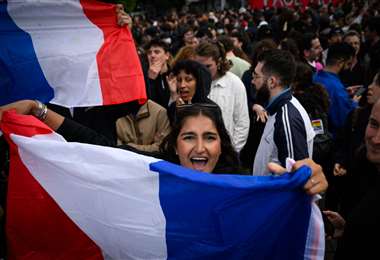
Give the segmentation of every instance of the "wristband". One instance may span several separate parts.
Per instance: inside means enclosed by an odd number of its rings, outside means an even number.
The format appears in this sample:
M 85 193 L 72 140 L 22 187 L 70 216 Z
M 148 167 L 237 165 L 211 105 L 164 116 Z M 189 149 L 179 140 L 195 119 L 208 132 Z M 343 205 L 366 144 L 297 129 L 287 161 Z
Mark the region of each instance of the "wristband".
M 41 102 L 37 100 L 35 100 L 36 104 L 37 104 L 37 108 L 34 112 L 33 115 L 39 119 L 39 120 L 44 121 L 46 119 L 47 115 L 47 106 Z

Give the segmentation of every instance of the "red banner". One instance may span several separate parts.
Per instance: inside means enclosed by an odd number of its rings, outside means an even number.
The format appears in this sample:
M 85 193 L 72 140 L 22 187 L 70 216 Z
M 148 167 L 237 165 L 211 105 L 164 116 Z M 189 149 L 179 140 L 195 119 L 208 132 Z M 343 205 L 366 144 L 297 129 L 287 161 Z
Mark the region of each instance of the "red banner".
M 332 3 L 335 5 L 339 4 L 342 0 L 250 0 L 249 3 L 252 9 L 262 9 L 265 7 L 288 7 L 290 8 L 296 5 L 306 6 L 312 3 L 323 4 L 327 4 Z

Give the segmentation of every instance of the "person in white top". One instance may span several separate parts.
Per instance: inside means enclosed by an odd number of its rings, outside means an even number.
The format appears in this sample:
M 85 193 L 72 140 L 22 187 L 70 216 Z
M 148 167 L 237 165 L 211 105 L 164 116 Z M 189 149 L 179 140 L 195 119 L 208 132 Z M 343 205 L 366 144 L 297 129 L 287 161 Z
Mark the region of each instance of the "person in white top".
M 222 111 L 223 120 L 228 131 L 232 139 L 236 151 L 240 152 L 247 140 L 248 136 L 250 121 L 248 111 L 246 91 L 243 83 L 237 76 L 230 72 L 228 72 L 231 66 L 230 62 L 226 59 L 226 54 L 224 46 L 219 42 L 215 43 L 203 42 L 196 49 L 196 53 L 195 60 L 206 66 L 210 71 L 212 78 L 211 90 L 209 96 L 209 98 L 218 104 Z
M 252 65 L 245 60 L 239 57 L 234 54 L 234 44 L 231 38 L 231 37 L 224 35 L 218 37 L 218 39 L 224 46 L 226 50 L 226 58 L 232 62 L 232 66 L 229 70 L 229 72 L 231 72 L 237 76 L 241 79 L 245 71 L 249 70 L 250 66 Z

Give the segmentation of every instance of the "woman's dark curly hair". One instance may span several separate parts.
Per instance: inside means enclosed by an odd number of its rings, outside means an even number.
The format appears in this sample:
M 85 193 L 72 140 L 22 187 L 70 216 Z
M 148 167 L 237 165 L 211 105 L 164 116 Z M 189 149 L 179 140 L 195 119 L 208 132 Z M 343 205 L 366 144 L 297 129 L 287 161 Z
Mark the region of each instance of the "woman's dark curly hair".
M 210 91 L 211 81 L 211 75 L 205 75 L 209 72 L 203 66 L 203 65 L 195 61 L 191 60 L 183 60 L 176 63 L 172 69 L 172 73 L 176 76 L 182 71 L 188 74 L 190 74 L 195 78 L 196 82 L 196 89 L 193 97 L 192 98 L 192 103 L 200 103 L 207 102 L 208 98 L 207 97 Z
M 217 70 L 219 77 L 224 76 L 229 69 L 230 69 L 232 65 L 230 61 L 226 59 L 226 51 L 224 45 L 219 41 L 217 41 L 213 43 L 211 42 L 203 42 L 198 45 L 195 50 L 196 54 L 197 55 L 203 57 L 210 57 L 216 62 L 217 66 Z
M 183 108 L 178 109 L 176 116 L 175 123 L 170 134 L 164 139 L 160 146 L 160 152 L 164 155 L 166 160 L 175 163 L 180 164 L 178 156 L 176 153 L 177 141 L 178 136 L 184 124 L 189 117 L 195 117 L 201 115 L 208 117 L 214 124 L 220 137 L 221 143 L 221 154 L 217 163 L 212 173 L 238 173 L 241 169 L 237 153 L 233 146 L 229 135 L 226 129 L 222 117 L 221 109 L 217 105 L 213 104 L 194 103 L 190 105 L 184 105 Z

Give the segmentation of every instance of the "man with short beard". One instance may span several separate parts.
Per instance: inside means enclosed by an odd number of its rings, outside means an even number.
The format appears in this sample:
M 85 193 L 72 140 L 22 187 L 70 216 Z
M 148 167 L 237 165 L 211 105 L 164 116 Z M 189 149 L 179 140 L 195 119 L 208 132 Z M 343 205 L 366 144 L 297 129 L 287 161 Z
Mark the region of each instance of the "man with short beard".
M 347 43 L 341 43 L 330 46 L 326 61 L 326 67 L 314 75 L 314 82 L 323 85 L 329 94 L 330 106 L 328 114 L 329 124 L 329 131 L 334 135 L 336 134 L 337 130 L 343 127 L 350 112 L 354 110 L 357 106 L 358 97 L 354 97 L 354 102 L 349 96 L 339 77 L 340 72 L 345 69 L 350 68 L 355 53 L 355 49 Z
M 289 86 L 295 75 L 295 61 L 293 56 L 287 51 L 275 49 L 263 52 L 258 58 L 258 63 L 253 73 L 253 83 L 258 91 L 263 88 L 267 88 L 269 92 L 269 103 L 265 109 L 268 115 L 268 119 L 254 160 L 253 171 L 253 175 L 265 175 L 269 174 L 266 165 L 270 162 L 276 162 L 285 167 L 287 157 L 297 160 L 312 157 L 313 141 L 315 134 L 309 116 L 297 99 L 293 97 Z

